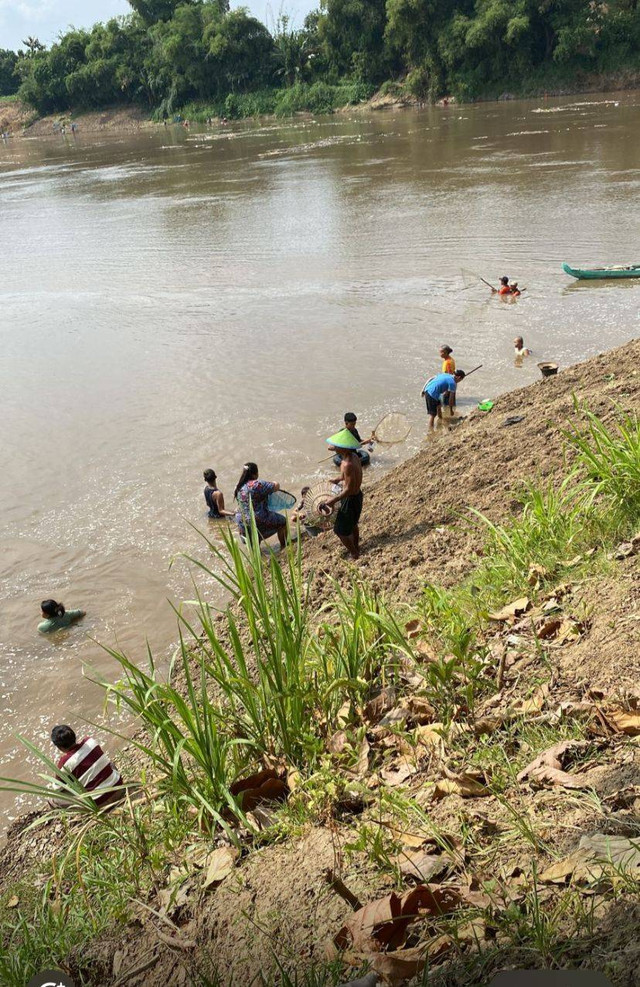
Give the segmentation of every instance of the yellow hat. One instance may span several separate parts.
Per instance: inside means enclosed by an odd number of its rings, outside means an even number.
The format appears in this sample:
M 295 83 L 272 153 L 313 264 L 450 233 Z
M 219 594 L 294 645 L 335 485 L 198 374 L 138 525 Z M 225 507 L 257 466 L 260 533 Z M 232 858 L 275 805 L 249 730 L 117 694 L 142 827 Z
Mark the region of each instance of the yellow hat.
M 359 448 L 360 444 L 349 429 L 343 429 L 326 440 L 327 444 L 338 449 L 355 450 Z

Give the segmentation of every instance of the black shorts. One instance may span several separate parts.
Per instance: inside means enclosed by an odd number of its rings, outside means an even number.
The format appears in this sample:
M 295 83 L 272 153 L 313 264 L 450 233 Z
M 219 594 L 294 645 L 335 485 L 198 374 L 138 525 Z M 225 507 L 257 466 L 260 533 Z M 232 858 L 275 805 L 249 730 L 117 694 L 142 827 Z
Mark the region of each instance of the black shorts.
M 440 403 L 437 399 L 432 397 L 428 392 L 424 392 L 425 399 L 426 403 L 427 411 L 430 416 L 436 416 L 440 407 Z
M 361 491 L 359 493 L 345 498 L 342 502 L 336 517 L 333 530 L 336 535 L 346 537 L 351 535 L 358 524 L 363 506 L 363 495 Z

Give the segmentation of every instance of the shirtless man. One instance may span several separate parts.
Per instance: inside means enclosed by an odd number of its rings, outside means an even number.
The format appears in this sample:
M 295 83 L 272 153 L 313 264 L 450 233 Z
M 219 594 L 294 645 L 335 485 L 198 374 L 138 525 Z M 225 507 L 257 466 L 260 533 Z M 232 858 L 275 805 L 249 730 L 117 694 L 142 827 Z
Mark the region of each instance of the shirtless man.
M 363 496 L 361 488 L 363 472 L 360 460 L 355 450 L 336 447 L 337 452 L 341 460 L 341 469 L 340 476 L 329 481 L 342 484 L 342 492 L 324 503 L 321 509 L 323 513 L 329 513 L 335 504 L 340 503 L 334 526 L 334 531 L 355 561 L 359 558 L 359 523 L 363 502 Z

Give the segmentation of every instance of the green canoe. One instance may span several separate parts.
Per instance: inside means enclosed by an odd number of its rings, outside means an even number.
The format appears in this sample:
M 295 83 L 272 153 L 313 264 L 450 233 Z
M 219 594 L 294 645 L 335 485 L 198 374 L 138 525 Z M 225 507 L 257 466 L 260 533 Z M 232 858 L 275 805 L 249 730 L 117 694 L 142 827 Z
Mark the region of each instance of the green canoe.
M 625 278 L 640 277 L 640 264 L 636 265 L 622 265 L 603 268 L 585 269 L 578 269 L 570 267 L 567 263 L 563 263 L 563 270 L 569 275 L 577 279 L 602 279 Z

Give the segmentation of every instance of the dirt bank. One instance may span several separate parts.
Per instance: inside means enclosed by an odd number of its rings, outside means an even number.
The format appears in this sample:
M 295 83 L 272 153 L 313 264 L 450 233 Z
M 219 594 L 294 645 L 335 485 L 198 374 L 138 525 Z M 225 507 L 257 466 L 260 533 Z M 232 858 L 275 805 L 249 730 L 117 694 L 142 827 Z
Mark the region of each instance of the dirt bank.
M 146 127 L 153 126 L 147 113 L 137 106 L 108 108 L 100 111 L 89 111 L 77 113 L 72 112 L 50 115 L 40 118 L 28 126 L 24 132 L 24 136 L 35 137 L 48 136 L 56 132 L 63 127 L 68 131 L 73 123 L 77 124 L 78 132 L 85 133 L 105 132 L 110 133 L 135 133 Z
M 640 540 L 599 565 L 594 579 L 583 565 L 580 576 L 536 594 L 534 584 L 508 615 L 497 615 L 481 633 L 482 662 L 495 685 L 480 706 L 443 729 L 444 711 L 425 698 L 434 641 L 420 638 L 425 668 L 409 669 L 386 706 L 365 713 L 359 730 L 333 739 L 334 747 L 356 745 L 359 767 L 345 776 L 339 754 L 328 754 L 325 769 L 341 793 L 311 810 L 303 792 L 292 795 L 278 822 L 267 813 L 264 831 L 204 889 L 213 844 L 196 831 L 172 858 L 143 904 L 128 901 L 119 924 L 60 961 L 90 985 L 204 983 L 201 971 L 216 968 L 223 985 L 278 980 L 277 964 L 301 972 L 326 964 L 335 936 L 354 916 L 343 889 L 364 904 L 395 891 L 405 895 L 422 879 L 439 899 L 455 902 L 456 919 L 429 913 L 407 931 L 395 953 L 359 933 L 347 951 L 342 979 L 369 961 L 393 984 L 408 981 L 428 953 L 432 985 L 486 984 L 495 970 L 507 967 L 584 966 L 605 972 L 616 987 L 635 985 L 640 954 L 637 938 L 639 880 L 601 871 L 596 882 L 584 871 L 587 847 L 611 838 L 622 841 L 638 837 L 640 801 L 640 706 L 633 694 L 640 682 Z M 489 415 L 474 412 L 460 424 L 433 436 L 422 451 L 366 491 L 362 525 L 363 557 L 357 569 L 393 604 L 418 601 L 426 582 L 455 586 L 475 565 L 485 535 L 467 519 L 471 507 L 496 520 L 518 515 L 521 484 L 540 476 L 558 478 L 567 470 L 562 431 L 576 419 L 575 400 L 583 401 L 604 420 L 615 420 L 619 408 L 640 412 L 640 340 L 498 399 Z M 65 842 L 64 827 L 52 823 L 35 835 L 16 825 L 0 855 L 3 890 L 49 861 Z M 334 577 L 346 586 L 354 570 L 330 533 L 305 545 L 306 565 L 316 572 L 315 597 L 325 597 Z M 557 757 L 535 776 L 534 759 L 558 745 Z M 384 926 L 385 906 L 371 920 Z M 337 938 L 342 945 L 353 937 L 349 930 Z
M 566 80 L 561 83 L 551 82 L 515 90 L 509 88 L 479 96 L 471 102 L 488 102 L 518 99 L 565 96 L 594 93 L 610 93 L 640 88 L 640 72 L 631 68 L 610 73 L 586 74 L 577 74 L 570 80 Z M 399 109 L 406 107 L 424 107 L 428 100 L 416 97 L 407 92 L 402 91 L 403 83 L 397 83 L 383 88 L 374 94 L 371 99 L 357 106 L 343 107 L 344 111 Z M 454 104 L 459 101 L 452 95 L 443 100 L 439 100 L 438 105 Z

